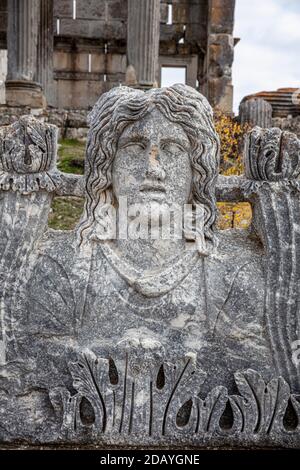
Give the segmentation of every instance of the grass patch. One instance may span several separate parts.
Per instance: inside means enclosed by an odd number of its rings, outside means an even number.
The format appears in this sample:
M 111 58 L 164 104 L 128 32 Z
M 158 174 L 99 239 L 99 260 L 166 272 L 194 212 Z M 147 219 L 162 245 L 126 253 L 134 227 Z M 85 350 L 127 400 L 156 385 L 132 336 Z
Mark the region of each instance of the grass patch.
M 60 171 L 68 173 L 83 174 L 84 170 L 85 147 L 85 143 L 74 139 L 61 139 L 59 142 L 58 156 L 59 156 L 58 164 L 57 166 Z
M 50 228 L 58 230 L 72 230 L 80 219 L 83 210 L 84 202 L 84 198 L 74 197 L 55 197 L 52 203 L 51 209 L 48 220 L 48 224 Z

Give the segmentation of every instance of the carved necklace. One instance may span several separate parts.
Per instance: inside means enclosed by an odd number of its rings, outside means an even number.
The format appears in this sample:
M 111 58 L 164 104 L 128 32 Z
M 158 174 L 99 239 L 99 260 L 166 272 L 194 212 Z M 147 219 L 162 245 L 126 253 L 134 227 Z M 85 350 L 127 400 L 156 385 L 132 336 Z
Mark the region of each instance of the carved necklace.
M 150 271 L 141 270 L 134 267 L 118 255 L 111 242 L 107 241 L 100 244 L 103 254 L 109 263 L 118 274 L 133 288 L 138 292 L 147 297 L 154 297 L 161 296 L 172 290 L 184 280 L 191 271 L 194 266 L 200 258 L 199 252 L 196 250 L 189 250 L 184 252 L 182 256 L 175 262 L 172 265 L 162 269 L 154 269 Z

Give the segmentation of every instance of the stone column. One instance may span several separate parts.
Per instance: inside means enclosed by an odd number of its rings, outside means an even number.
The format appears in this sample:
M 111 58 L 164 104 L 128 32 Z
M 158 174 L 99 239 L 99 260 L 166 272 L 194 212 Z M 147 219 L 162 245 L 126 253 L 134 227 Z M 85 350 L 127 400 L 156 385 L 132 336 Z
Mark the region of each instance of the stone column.
M 5 83 L 7 72 L 7 51 L 5 50 L 0 50 L 0 104 L 5 104 Z
M 213 107 L 218 108 L 224 112 L 230 114 L 232 113 L 233 97 L 232 75 L 231 70 L 234 54 L 234 41 L 233 34 L 234 18 L 235 0 L 209 0 L 208 21 L 208 34 L 204 76 L 201 90 L 207 97 L 210 103 Z
M 258 126 L 262 128 L 268 128 L 272 127 L 272 106 L 268 102 L 261 98 L 253 98 L 248 100 L 242 101 L 239 107 L 239 119 L 242 124 L 248 124 L 253 127 Z
M 54 92 L 53 69 L 53 51 L 54 47 L 53 12 L 53 0 L 40 0 L 40 21 L 38 37 L 37 54 L 37 80 L 42 86 L 45 97 L 48 105 L 54 105 Z
M 160 19 L 160 0 L 128 0 L 128 13 L 127 36 L 127 57 L 128 61 L 127 78 L 127 84 L 140 88 L 145 89 L 155 86 L 156 82 L 156 74 L 158 65 L 159 45 Z
M 41 86 L 35 81 L 37 76 L 37 51 L 38 33 L 40 17 L 40 0 L 11 0 L 7 2 L 8 10 L 8 24 L 7 35 L 8 57 L 8 71 L 6 85 L 6 101 L 9 106 L 27 106 L 35 108 L 44 107 L 44 100 Z

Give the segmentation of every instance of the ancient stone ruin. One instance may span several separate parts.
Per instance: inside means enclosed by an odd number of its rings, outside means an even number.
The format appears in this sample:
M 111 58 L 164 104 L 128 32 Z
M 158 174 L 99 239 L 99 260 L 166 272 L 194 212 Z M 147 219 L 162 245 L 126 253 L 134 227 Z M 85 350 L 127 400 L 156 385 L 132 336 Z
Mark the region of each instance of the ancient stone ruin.
M 264 91 L 244 97 L 240 104 L 238 118 L 241 123 L 253 126 L 257 125 L 261 127 L 277 127 L 295 133 L 299 138 L 300 134 L 300 89 L 294 88 L 281 88 L 276 91 Z
M 125 84 L 147 89 L 156 84 L 161 87 L 161 70 L 171 67 L 184 69 L 186 84 L 203 92 L 213 106 L 218 106 L 226 112 L 232 112 L 232 83 L 231 70 L 234 49 L 233 24 L 235 0 L 57 0 L 0 0 L 0 77 L 6 89 L 6 104 L 12 107 L 28 106 L 32 108 L 54 107 L 61 109 L 88 109 L 92 107 L 100 95 L 113 87 Z M 6 79 L 1 77 L 4 73 L 3 56 L 8 51 Z M 5 103 L 3 91 L 0 103 Z
M 300 447 L 300 376 L 299 297 L 300 267 L 299 205 L 300 141 L 295 135 L 276 128 L 264 129 L 256 127 L 248 134 L 244 153 L 245 175 L 238 177 L 218 177 L 219 139 L 214 128 L 211 108 L 206 99 L 193 88 L 183 85 L 175 85 L 169 88 L 144 90 L 118 86 L 100 97 L 90 114 L 84 177 L 60 172 L 56 167 L 56 128 L 27 116 L 9 126 L 0 128 L 1 290 L 0 442 L 5 443 L 72 445 L 180 446 L 215 447 Z M 46 226 L 52 198 L 56 195 L 83 195 L 86 202 L 81 220 L 74 231 L 53 231 Z M 252 203 L 253 219 L 250 230 L 217 231 L 215 225 L 217 214 L 216 201 L 244 200 Z M 160 235 L 167 226 L 168 209 L 173 206 L 180 210 L 189 206 L 189 216 L 175 237 Z M 148 212 L 159 215 L 156 226 L 149 226 Z M 181 216 L 173 218 L 172 229 L 183 220 Z M 152 236 L 141 236 L 142 225 Z M 124 213 L 124 200 L 129 210 Z

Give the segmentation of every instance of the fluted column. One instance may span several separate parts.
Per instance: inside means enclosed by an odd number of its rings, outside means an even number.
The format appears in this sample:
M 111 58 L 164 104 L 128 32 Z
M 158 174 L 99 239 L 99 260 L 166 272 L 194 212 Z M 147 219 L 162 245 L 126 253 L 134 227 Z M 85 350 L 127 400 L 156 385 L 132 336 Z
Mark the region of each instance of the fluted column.
M 53 105 L 54 95 L 53 68 L 53 0 L 40 0 L 40 21 L 38 37 L 37 54 L 37 80 L 42 86 L 45 97 L 48 105 Z
M 6 85 L 6 100 L 8 105 L 15 106 L 19 106 L 42 107 L 44 103 L 41 87 L 35 80 L 37 76 L 37 52 L 38 34 L 40 18 L 40 0 L 11 0 L 7 2 L 8 12 L 8 25 L 7 34 L 8 56 L 8 71 Z
M 267 128 L 272 127 L 272 106 L 268 102 L 261 98 L 251 98 L 253 99 L 246 100 L 241 103 L 239 109 L 239 119 L 242 124 L 248 124 L 251 126 L 258 126 L 263 128 Z
M 128 66 L 128 72 L 127 77 L 130 77 L 130 85 L 135 85 L 141 88 L 150 88 L 155 86 L 158 63 L 159 47 L 160 17 L 160 0 L 128 0 L 127 50 Z

